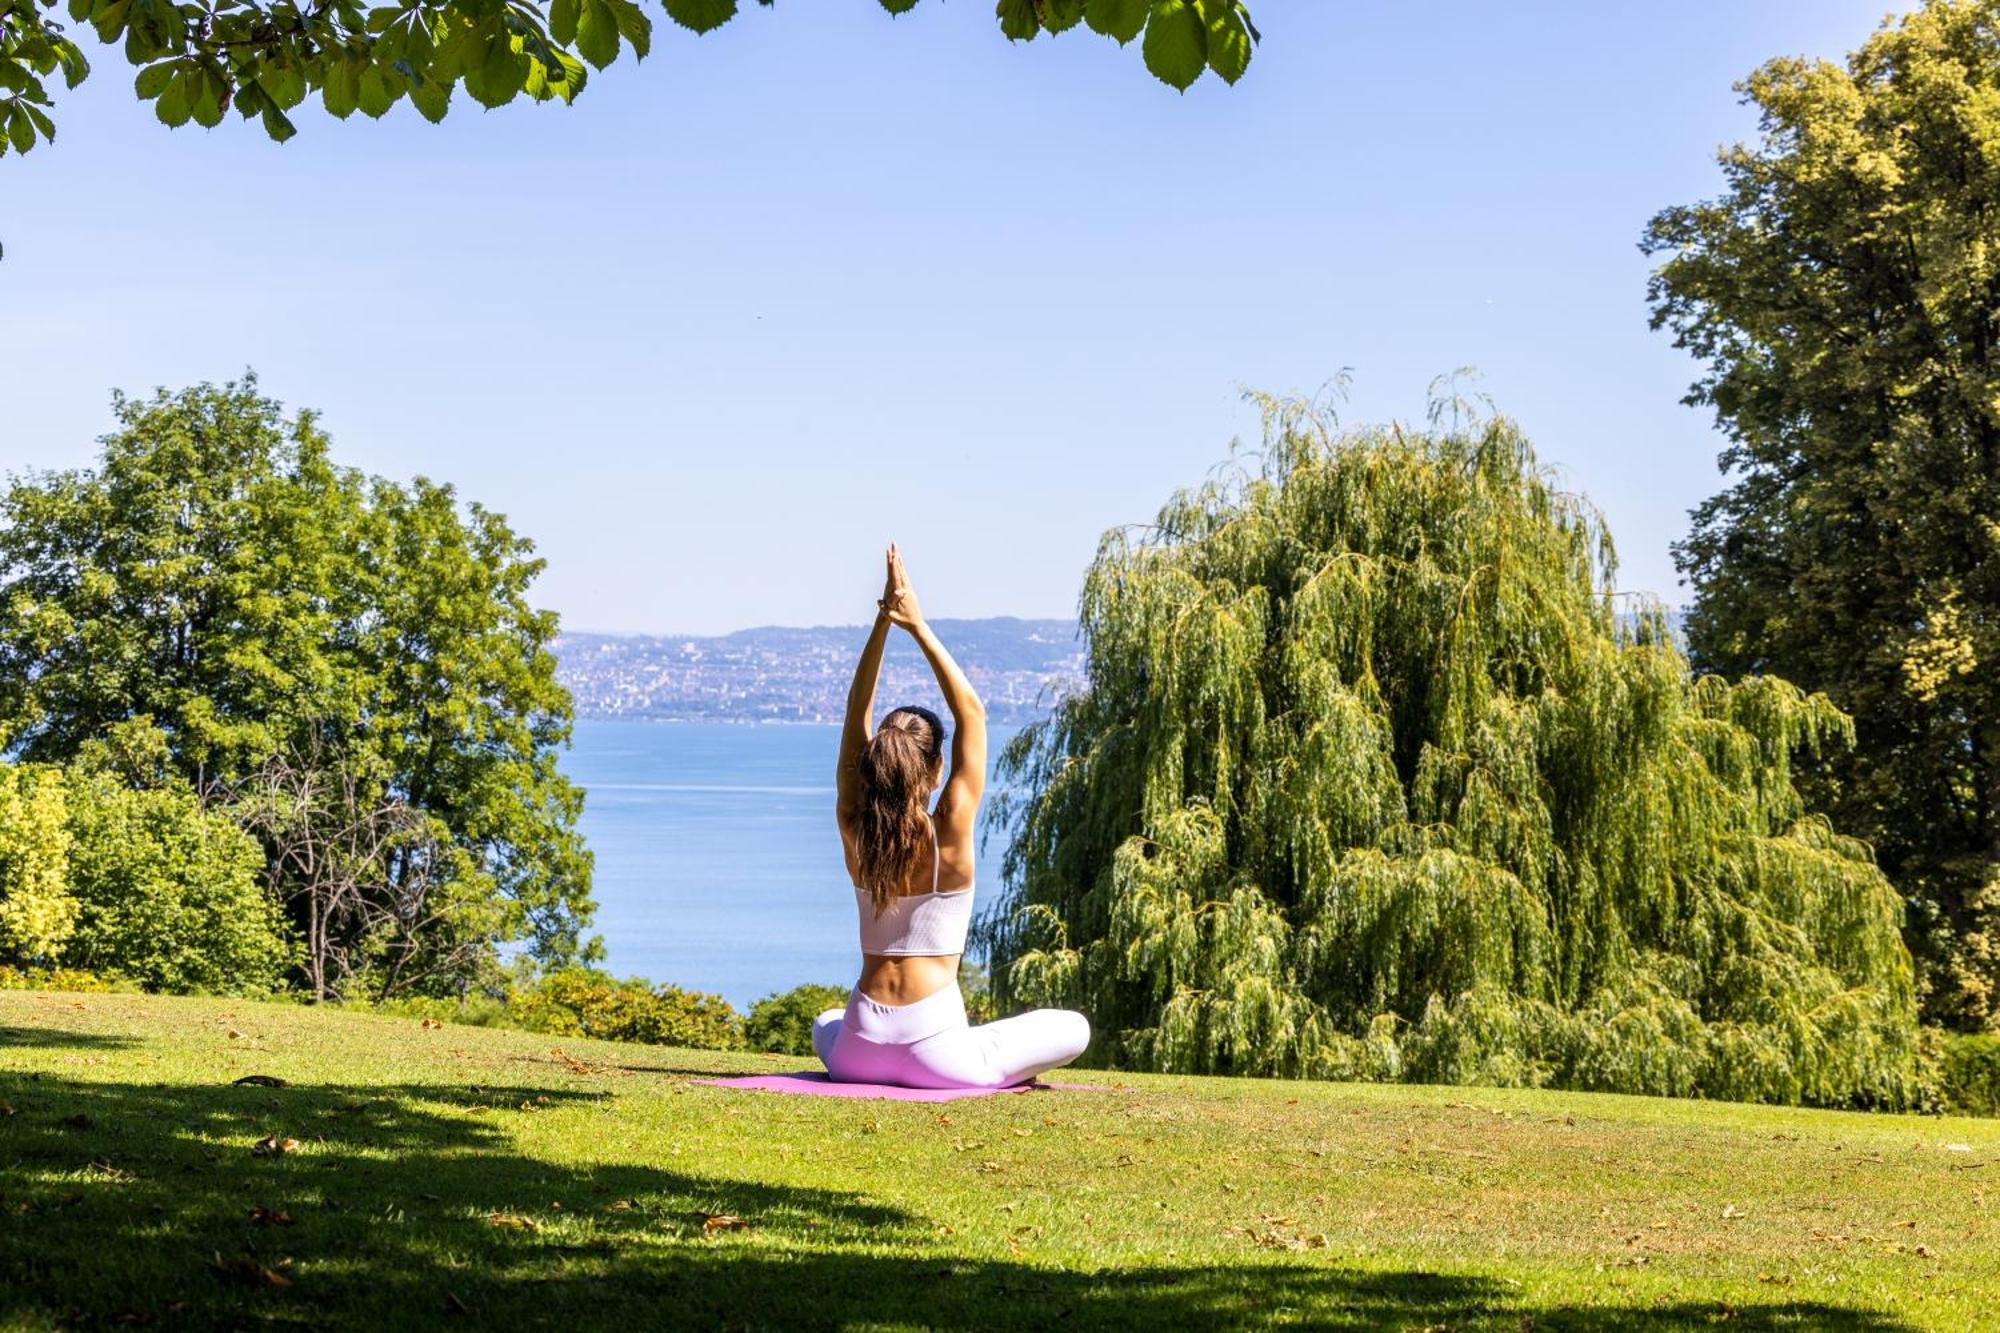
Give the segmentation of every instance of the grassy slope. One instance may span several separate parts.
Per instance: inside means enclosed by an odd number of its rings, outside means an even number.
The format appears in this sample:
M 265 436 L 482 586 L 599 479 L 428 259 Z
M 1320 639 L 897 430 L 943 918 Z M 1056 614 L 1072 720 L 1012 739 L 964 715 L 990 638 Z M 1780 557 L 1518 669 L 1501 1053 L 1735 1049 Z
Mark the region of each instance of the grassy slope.
M 770 1096 L 691 1085 L 701 1072 L 799 1066 L 799 1060 L 689 1053 L 550 1038 L 234 1001 L 0 992 L 0 1326 L 113 1323 L 422 1326 L 452 1315 L 463 1325 L 1038 1328 L 1048 1325 L 1204 1328 L 1257 1324 L 1622 1329 L 1729 1319 L 1735 1327 L 2000 1327 L 2000 1125 L 1569 1094 L 1084 1075 L 1104 1090 L 1024 1094 L 936 1105 Z M 229 1086 L 247 1072 L 289 1079 L 282 1090 Z M 301 1141 L 279 1158 L 251 1151 L 272 1134 Z M 289 1215 L 281 1226 L 254 1220 L 253 1207 Z M 710 1228 L 717 1213 L 751 1224 Z

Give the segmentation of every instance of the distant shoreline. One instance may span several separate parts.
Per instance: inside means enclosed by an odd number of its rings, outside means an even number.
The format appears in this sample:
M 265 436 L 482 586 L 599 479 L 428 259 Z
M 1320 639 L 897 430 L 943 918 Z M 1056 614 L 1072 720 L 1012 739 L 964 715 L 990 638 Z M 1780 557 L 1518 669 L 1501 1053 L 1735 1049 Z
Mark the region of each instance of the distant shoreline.
M 554 643 L 559 679 L 570 690 L 577 718 L 695 723 L 834 725 L 842 718 L 863 627 L 755 627 L 720 636 L 561 634 Z M 995 725 L 1020 726 L 1039 720 L 1085 680 L 1085 649 L 1075 621 L 999 617 L 975 620 L 940 619 L 932 622 L 972 679 Z M 893 637 L 885 654 L 877 698 L 886 706 L 906 703 L 943 709 L 933 675 L 917 647 L 903 636 Z

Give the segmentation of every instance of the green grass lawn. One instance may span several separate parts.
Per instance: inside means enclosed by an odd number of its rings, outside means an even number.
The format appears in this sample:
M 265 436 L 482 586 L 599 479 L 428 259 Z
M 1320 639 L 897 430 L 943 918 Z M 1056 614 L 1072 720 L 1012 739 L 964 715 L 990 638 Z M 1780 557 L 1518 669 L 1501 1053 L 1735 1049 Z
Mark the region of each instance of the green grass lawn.
M 1009 1327 L 1659 1328 L 1722 1322 L 1744 1328 L 2000 1328 L 2000 1122 L 1849 1114 L 1591 1095 L 1079 1074 L 1095 1088 L 924 1104 L 790 1097 L 695 1086 L 701 1073 L 801 1067 L 798 1058 L 710 1055 L 225 1000 L 0 991 L 0 1326 L 383 1326 L 1004 1328 Z M 286 1080 L 282 1088 L 231 1085 L 250 1073 Z

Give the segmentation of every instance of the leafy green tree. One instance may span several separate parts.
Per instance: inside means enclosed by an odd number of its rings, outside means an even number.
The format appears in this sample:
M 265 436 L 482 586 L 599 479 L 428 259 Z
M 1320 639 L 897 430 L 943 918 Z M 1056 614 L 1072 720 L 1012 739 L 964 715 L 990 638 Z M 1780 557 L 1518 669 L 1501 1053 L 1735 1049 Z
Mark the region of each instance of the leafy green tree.
M 290 417 L 245 381 L 114 402 L 121 428 L 106 439 L 98 468 L 20 478 L 0 498 L 0 732 L 25 759 L 60 762 L 99 746 L 114 763 L 188 780 L 208 800 L 232 799 L 276 762 L 317 766 L 360 789 L 325 807 L 335 821 L 381 807 L 411 810 L 445 835 L 388 839 L 381 873 L 358 878 L 382 897 L 379 967 L 403 965 L 443 985 L 430 945 L 469 966 L 504 940 L 525 939 L 549 962 L 575 957 L 589 913 L 589 857 L 575 828 L 582 796 L 555 768 L 572 716 L 549 649 L 556 620 L 527 599 L 541 563 L 502 519 L 423 479 L 403 486 L 335 466 L 311 413 Z M 275 896 L 296 905 L 299 869 L 270 841 Z M 476 918 L 483 948 L 468 950 L 462 933 Z M 471 913 L 468 892 L 495 910 Z M 413 940 L 412 922 L 433 933 Z
M 105 440 L 100 468 L 17 478 L 0 500 L 0 724 L 28 759 L 65 763 L 93 741 L 143 751 L 143 731 L 156 726 L 178 771 L 197 785 L 245 770 L 280 747 L 309 719 L 338 735 L 358 726 L 372 693 L 356 666 L 353 624 L 361 620 L 367 592 L 352 543 L 365 499 L 361 479 L 335 468 L 309 413 L 285 423 L 276 405 L 256 396 L 253 381 L 142 400 L 113 397 L 120 430 Z
M 157 991 L 256 991 L 278 984 L 287 959 L 282 917 L 262 887 L 263 853 L 257 843 L 223 812 L 206 810 L 186 785 L 134 790 L 107 773 L 71 770 L 67 775 L 68 854 L 66 879 L 78 905 L 76 930 L 62 954 L 66 965 L 126 977 Z
M 1793 1102 L 1906 1104 L 1918 1095 L 1911 961 L 1898 935 L 1899 901 L 1862 846 L 1806 811 L 1792 783 L 1793 753 L 1844 739 L 1848 721 L 1826 701 L 1769 676 L 1729 683 L 1692 674 L 1655 608 L 1620 619 L 1609 535 L 1585 501 L 1556 489 L 1506 420 L 1343 433 L 1309 404 L 1270 402 L 1261 468 L 1177 494 L 1148 529 L 1107 533 L 1081 594 L 1087 685 L 1012 743 L 1001 761 L 1023 822 L 1007 857 L 1008 900 L 983 929 L 1002 1003 L 1070 1003 L 1090 1012 L 1111 1061 L 1161 1070 L 1533 1085 Z
M 55 960 L 74 931 L 77 905 L 67 880 L 69 836 L 64 788 L 60 771 L 46 766 L 0 764 L 0 960 L 32 964 Z
M 501 106 L 519 97 L 568 103 L 585 88 L 589 68 L 604 69 L 626 51 L 642 60 L 651 48 L 652 20 L 636 0 L 411 0 L 372 6 L 348 0 L 67 0 L 67 24 L 56 15 L 57 0 L 0 0 L 0 151 L 25 151 L 55 135 L 49 80 L 59 74 L 72 89 L 90 72 L 76 34 L 87 28 L 101 43 L 121 45 L 125 60 L 139 70 L 134 87 L 164 124 L 216 126 L 231 108 L 281 142 L 296 133 L 288 113 L 312 94 L 335 117 L 380 116 L 405 98 L 429 121 L 442 120 L 458 87 L 484 107 Z M 1139 38 L 1146 68 L 1179 90 L 1210 69 L 1232 84 L 1244 73 L 1258 34 L 1243 0 L 999 0 L 995 11 L 1003 33 L 1013 41 L 1060 33 L 1083 24 L 1123 45 Z M 704 34 L 735 17 L 740 0 L 659 0 L 668 18 L 685 29 Z M 879 0 L 892 16 L 913 9 L 918 0 Z
M 371 722 L 395 798 L 441 822 L 465 846 L 477 851 L 479 873 L 490 877 L 500 898 L 520 910 L 517 924 L 540 958 L 568 959 L 577 947 L 579 887 L 588 885 L 592 862 L 576 829 L 584 794 L 560 773 L 556 760 L 570 738 L 572 707 L 551 647 L 559 629 L 555 614 L 532 606 L 528 591 L 545 564 L 501 516 L 475 503 L 461 506 L 452 488 L 419 478 L 406 486 L 374 479 L 354 557 L 365 571 L 365 615 L 355 639 L 362 677 L 372 686 Z M 405 841 L 392 854 L 390 877 L 397 884 L 428 869 L 403 854 L 423 844 Z
M 1766 63 L 1740 89 L 1761 114 L 1762 140 L 1721 153 L 1726 190 L 1715 200 L 1659 213 L 1645 243 L 1662 260 L 1652 283 L 1653 320 L 1707 365 L 1687 401 L 1711 406 L 1729 441 L 1720 461 L 1731 484 L 1697 510 L 1677 558 L 1696 591 L 1686 630 L 1698 665 L 1731 675 L 1774 671 L 1828 696 L 1856 720 L 1857 743 L 1806 773 L 1808 799 L 1873 848 L 1910 905 L 1907 924 L 1929 1016 L 1967 1029 L 2000 1025 L 2000 246 L 2000 0 L 1934 0 L 1885 26 L 1843 65 L 1789 58 Z

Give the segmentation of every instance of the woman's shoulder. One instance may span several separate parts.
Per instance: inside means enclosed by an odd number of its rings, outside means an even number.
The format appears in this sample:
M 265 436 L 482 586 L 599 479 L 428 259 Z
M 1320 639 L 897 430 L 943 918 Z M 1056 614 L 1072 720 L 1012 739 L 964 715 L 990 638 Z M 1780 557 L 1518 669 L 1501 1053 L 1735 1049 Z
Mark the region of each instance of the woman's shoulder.
M 940 797 L 930 816 L 933 827 L 941 841 L 954 837 L 970 837 L 975 827 L 980 802 L 958 799 L 947 789 Z

